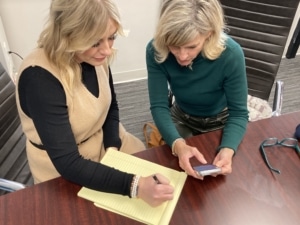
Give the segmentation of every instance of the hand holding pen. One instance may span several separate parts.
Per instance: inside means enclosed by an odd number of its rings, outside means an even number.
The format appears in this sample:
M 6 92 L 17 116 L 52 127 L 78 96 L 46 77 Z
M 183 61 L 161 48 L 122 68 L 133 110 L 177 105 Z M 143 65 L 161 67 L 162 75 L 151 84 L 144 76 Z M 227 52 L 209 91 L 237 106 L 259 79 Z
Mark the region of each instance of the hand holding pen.
M 139 181 L 139 184 L 138 197 L 142 199 L 150 205 L 154 207 L 160 205 L 164 202 L 173 199 L 174 188 L 170 185 L 170 181 L 164 176 L 158 173 L 147 177 L 141 177 Z
M 161 183 L 155 174 L 152 176 L 155 181 L 157 184 L 161 184 Z

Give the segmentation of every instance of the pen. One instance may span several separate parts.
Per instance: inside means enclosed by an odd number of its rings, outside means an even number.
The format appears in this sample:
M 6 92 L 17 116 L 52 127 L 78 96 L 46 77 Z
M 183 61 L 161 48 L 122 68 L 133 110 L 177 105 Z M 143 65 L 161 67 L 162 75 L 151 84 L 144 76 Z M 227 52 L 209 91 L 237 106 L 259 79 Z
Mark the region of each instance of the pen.
M 161 184 L 161 183 L 155 174 L 154 176 L 153 174 L 153 178 L 157 184 Z

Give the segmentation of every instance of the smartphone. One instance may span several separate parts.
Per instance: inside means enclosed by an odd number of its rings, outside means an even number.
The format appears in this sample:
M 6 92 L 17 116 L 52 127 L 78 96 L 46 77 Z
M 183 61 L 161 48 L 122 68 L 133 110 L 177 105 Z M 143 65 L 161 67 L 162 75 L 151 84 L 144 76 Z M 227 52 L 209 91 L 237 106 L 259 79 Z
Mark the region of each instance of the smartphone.
M 221 172 L 221 168 L 220 168 L 216 166 L 211 164 L 207 164 L 207 165 L 196 166 L 192 168 L 201 176 L 205 176 L 219 173 Z

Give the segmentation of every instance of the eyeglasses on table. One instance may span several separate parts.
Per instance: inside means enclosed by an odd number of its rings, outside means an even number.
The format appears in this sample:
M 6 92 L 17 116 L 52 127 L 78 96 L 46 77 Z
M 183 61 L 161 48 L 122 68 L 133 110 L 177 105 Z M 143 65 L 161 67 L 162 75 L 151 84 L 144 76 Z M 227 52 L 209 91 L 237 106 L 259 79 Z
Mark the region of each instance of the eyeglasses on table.
M 280 170 L 276 169 L 273 167 L 271 165 L 268 159 L 265 151 L 265 147 L 270 147 L 278 145 L 287 147 L 294 148 L 299 156 L 300 156 L 300 149 L 298 144 L 298 140 L 294 138 L 285 138 L 279 141 L 277 138 L 273 137 L 272 138 L 268 138 L 263 141 L 260 146 L 261 153 L 264 160 L 269 169 L 279 174 L 280 174 Z

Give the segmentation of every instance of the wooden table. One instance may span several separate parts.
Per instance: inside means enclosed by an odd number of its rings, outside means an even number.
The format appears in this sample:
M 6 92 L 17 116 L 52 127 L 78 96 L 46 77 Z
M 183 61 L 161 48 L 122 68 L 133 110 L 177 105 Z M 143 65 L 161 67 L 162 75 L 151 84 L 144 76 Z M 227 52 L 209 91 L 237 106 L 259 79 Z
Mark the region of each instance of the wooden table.
M 272 173 L 266 166 L 260 154 L 259 147 L 262 141 L 269 137 L 276 137 L 280 139 L 293 136 L 296 125 L 300 123 L 300 112 L 296 112 L 269 119 L 249 123 L 245 137 L 240 146 L 233 163 L 233 173 L 227 176 L 207 177 L 202 181 L 189 177 L 188 178 L 169 224 L 205 225 L 300 225 L 300 160 L 294 149 L 283 147 L 275 147 L 267 148 L 268 155 L 272 166 L 281 170 L 281 175 Z M 140 223 L 127 218 L 96 207 L 89 201 L 76 196 L 81 187 L 71 183 L 62 178 L 59 178 L 0 197 L 0 225 L 55 225 L 60 224 L 69 225 L 114 224 L 131 225 Z M 188 143 L 198 147 L 206 157 L 209 163 L 213 160 L 216 147 L 220 144 L 221 130 L 203 135 L 193 137 L 187 140 Z M 169 147 L 164 146 L 135 154 L 139 157 L 179 170 L 177 158 L 172 156 Z

